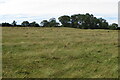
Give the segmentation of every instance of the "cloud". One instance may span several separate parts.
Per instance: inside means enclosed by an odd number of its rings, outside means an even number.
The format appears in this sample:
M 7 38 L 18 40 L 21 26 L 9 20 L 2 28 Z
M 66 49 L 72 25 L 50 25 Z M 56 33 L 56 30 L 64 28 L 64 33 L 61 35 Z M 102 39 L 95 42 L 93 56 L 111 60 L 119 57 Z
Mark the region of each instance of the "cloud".
M 70 15 L 79 13 L 83 14 L 81 13 L 89 13 L 93 14 L 97 16 L 108 17 L 116 17 L 118 15 L 117 6 L 118 8 L 117 4 L 118 6 L 118 0 L 98 0 L 100 1 L 94 0 L 8 0 L 10 1 L 4 0 L 7 2 L 5 3 L 0 5 L 0 15 L 16 15 L 17 18 L 17 14 L 22 14 L 30 16 L 39 16 L 46 17 L 42 15 L 45 15 L 50 17 L 65 15 Z M 53 15 L 55 16 L 50 16 Z
M 17 15 L 13 14 L 14 15 L 10 14 L 12 15 L 4 15 L 0 16 L 0 23 L 7 22 L 12 23 L 14 19 L 16 21 L 17 21 L 18 24 L 20 24 L 24 21 L 28 21 L 31 22 L 35 21 L 40 24 L 41 21 L 44 20 L 50 20 L 48 19 L 55 17 L 56 19 L 60 16 L 50 15 L 45 15 L 35 16 L 31 16 L 24 14 L 15 14 Z M 52 16 L 53 16 L 54 17 L 52 17 Z M 57 21 L 58 21 L 58 20 L 57 19 Z
M 31 16 L 23 14 L 15 14 L 17 15 L 14 14 L 12 15 L 4 15 L 0 16 L 0 23 L 5 22 L 7 22 L 12 23 L 14 19 L 16 22 L 17 20 L 17 24 L 21 24 L 23 21 L 27 21 L 31 22 L 35 21 L 40 24 L 41 21 L 44 20 L 48 20 L 53 17 L 56 18 L 57 22 L 58 21 L 58 17 L 60 16 L 52 15 L 53 14 L 49 15 L 45 15 L 35 16 Z M 96 16 L 94 17 L 101 18 L 101 17 L 107 20 L 108 23 L 109 21 L 109 24 L 116 23 L 118 23 L 117 18 L 118 17 L 114 17 L 102 16 L 97 15 L 99 16 L 94 15 Z
M 103 1 L 89 0 L 90 1 L 86 0 L 12 0 L 8 3 L 4 4 L 0 6 L 0 14 L 20 14 L 24 13 L 25 14 L 36 15 L 48 13 L 53 14 L 65 14 L 63 13 L 67 14 L 79 12 L 83 13 L 87 12 L 96 13 L 114 14 L 113 13 L 115 14 L 117 11 L 117 2 L 116 4 L 115 0 L 107 0 L 105 1 L 101 0 Z
M 6 2 L 10 0 L 0 0 L 0 4 L 6 3 Z

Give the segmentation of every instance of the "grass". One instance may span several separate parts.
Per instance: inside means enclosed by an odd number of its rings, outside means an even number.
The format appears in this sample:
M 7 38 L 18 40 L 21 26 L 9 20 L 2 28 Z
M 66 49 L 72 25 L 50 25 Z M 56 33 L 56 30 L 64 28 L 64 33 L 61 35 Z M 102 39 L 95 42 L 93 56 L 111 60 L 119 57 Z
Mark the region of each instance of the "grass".
M 21 27 L 23 28 L 12 27 L 14 28 L 8 27 L 4 27 L 3 29 L 2 27 L 3 39 L 2 43 L 3 49 L 3 56 L 2 54 L 3 60 L 3 78 L 118 78 L 118 31 L 114 30 L 89 30 L 69 28 L 62 28 L 64 27 L 58 28 L 38 28 L 30 27 L 32 28 L 27 28 Z

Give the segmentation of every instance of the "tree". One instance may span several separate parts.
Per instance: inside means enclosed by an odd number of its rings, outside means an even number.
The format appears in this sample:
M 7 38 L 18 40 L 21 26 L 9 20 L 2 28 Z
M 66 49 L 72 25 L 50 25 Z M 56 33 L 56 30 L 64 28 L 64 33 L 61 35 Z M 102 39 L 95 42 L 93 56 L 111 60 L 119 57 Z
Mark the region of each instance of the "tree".
M 10 24 L 5 22 L 5 23 L 0 24 L 3 26 L 1 27 L 4 27 L 13 26 Z
M 99 23 L 99 28 L 102 29 L 108 29 L 109 28 L 108 24 L 109 23 L 105 21 L 107 20 L 100 18 L 98 18 L 99 22 L 98 25 Z
M 61 23 L 63 27 L 70 27 L 71 26 L 70 23 L 71 25 L 71 20 L 70 16 L 66 15 L 59 17 L 58 19 Z
M 50 18 L 49 21 L 49 27 L 55 27 L 59 26 L 59 23 L 55 21 L 57 20 L 54 18 Z
M 16 26 L 17 24 L 18 23 L 14 20 L 12 23 L 13 26 Z
M 94 16 L 93 23 L 92 29 L 99 29 L 100 28 L 99 24 L 99 20 L 95 17 Z
M 78 22 L 79 24 L 79 17 L 78 19 L 79 15 L 75 14 L 76 15 L 72 15 L 71 18 L 71 26 L 75 28 L 78 28 L 79 26 Z
M 49 22 L 47 20 L 43 20 L 40 24 L 44 27 L 49 27 Z
M 30 25 L 28 21 L 23 21 L 21 24 L 21 26 L 25 27 L 29 27 L 29 25 Z
M 101 18 L 97 18 L 93 16 L 95 15 L 87 13 L 85 14 L 75 14 L 70 16 L 66 15 L 60 16 L 58 19 L 61 24 L 63 24 L 60 26 L 67 27 L 79 28 L 84 29 L 118 29 L 118 28 L 120 29 L 118 26 L 118 24 L 114 23 L 110 25 L 108 23 L 105 19 Z M 30 27 L 28 26 L 33 27 L 39 27 L 40 25 L 34 21 L 35 22 L 29 23 L 28 21 L 24 21 L 20 24 L 22 25 L 17 25 L 17 22 L 14 20 L 12 24 L 6 23 L 4 23 L 0 24 L 2 26 L 19 26 Z M 50 18 L 49 21 L 45 20 L 43 20 L 40 24 L 44 27 L 56 27 L 60 25 L 56 20 L 55 18 Z
M 29 25 L 32 27 L 39 27 L 39 24 L 34 21 L 35 22 L 30 23 Z
M 83 14 L 75 14 L 71 16 L 71 21 L 72 27 L 76 28 L 87 29 L 94 29 L 97 25 L 96 20 L 97 22 L 97 18 L 92 15 L 93 14 L 86 13 L 85 15 Z
M 110 25 L 109 24 L 109 29 L 113 29 L 114 30 L 118 28 L 118 24 L 114 23 Z

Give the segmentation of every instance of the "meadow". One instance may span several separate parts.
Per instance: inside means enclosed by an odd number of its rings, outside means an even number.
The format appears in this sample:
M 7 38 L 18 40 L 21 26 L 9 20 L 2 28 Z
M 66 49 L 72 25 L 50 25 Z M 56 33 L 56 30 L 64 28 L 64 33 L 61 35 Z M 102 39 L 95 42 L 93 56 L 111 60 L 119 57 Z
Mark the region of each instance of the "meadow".
M 3 78 L 118 78 L 118 31 L 116 30 L 109 30 L 93 29 L 95 30 L 87 29 L 82 29 L 68 28 L 62 27 L 58 28 L 52 27 L 45 28 L 33 27 L 3 27 L 2 30 L 2 57 L 3 65 L 2 69 L 3 75 L 2 73 Z

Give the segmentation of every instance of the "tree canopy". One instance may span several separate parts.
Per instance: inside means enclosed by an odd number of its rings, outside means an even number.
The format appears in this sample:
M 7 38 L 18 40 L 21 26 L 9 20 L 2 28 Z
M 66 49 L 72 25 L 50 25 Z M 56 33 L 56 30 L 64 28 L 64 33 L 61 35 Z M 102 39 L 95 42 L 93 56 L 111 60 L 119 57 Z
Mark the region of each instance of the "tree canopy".
M 7 23 L 6 22 L 1 24 L 3 27 L 6 26 L 12 26 L 17 27 L 15 26 L 24 27 L 70 27 L 74 28 L 87 29 L 116 29 L 118 28 L 118 24 L 114 23 L 113 24 L 109 24 L 106 20 L 102 18 L 98 18 L 96 17 L 92 14 L 87 13 L 85 14 L 74 14 L 70 16 L 69 15 L 65 15 L 61 16 L 58 18 L 59 22 L 57 22 L 55 18 L 51 18 L 48 20 L 44 20 L 39 23 L 41 24 L 36 23 L 35 21 L 31 22 L 31 23 L 27 21 L 24 21 L 20 24 L 22 25 L 17 25 L 17 22 L 14 20 L 11 24 Z M 61 22 L 61 26 L 60 24 Z

